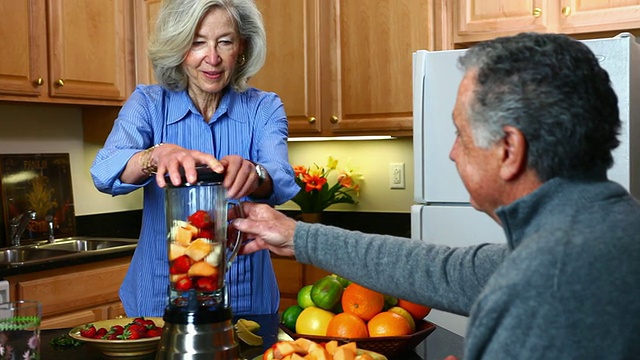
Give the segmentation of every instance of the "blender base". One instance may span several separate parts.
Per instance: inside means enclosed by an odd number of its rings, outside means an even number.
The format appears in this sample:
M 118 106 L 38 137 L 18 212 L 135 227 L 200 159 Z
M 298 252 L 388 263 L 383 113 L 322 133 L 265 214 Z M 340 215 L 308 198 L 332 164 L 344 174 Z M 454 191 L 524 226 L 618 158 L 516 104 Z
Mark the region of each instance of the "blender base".
M 188 312 L 167 310 L 164 317 L 165 323 L 156 356 L 156 360 L 231 360 L 240 359 L 239 348 L 235 335 L 231 309 L 215 309 L 213 313 L 209 310 L 202 309 L 195 312 Z

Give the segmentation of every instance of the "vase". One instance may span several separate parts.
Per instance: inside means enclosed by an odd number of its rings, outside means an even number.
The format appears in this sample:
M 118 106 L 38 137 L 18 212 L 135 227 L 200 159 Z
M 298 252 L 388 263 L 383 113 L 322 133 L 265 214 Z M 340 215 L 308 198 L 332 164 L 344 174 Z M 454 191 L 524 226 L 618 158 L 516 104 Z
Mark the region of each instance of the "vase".
M 301 213 L 300 218 L 301 221 L 309 223 L 321 223 L 322 213 Z

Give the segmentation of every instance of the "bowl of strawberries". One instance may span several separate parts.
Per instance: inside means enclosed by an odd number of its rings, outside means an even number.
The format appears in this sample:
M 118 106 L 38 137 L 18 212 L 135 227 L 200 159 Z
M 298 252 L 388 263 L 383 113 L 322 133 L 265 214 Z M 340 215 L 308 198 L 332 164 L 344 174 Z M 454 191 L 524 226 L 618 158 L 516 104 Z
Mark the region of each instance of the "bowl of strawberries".
M 97 321 L 75 327 L 69 331 L 69 336 L 75 339 L 89 344 L 99 349 L 104 355 L 114 357 L 123 357 L 138 356 L 152 353 L 156 351 L 161 335 L 164 322 L 162 318 L 158 317 L 138 317 L 134 318 L 130 317 Z

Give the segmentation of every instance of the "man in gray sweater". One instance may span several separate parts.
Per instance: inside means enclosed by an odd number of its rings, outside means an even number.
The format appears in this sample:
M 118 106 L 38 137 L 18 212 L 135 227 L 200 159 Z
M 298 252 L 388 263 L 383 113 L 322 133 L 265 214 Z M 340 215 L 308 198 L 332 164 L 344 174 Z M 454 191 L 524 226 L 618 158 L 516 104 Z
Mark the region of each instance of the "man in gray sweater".
M 455 248 L 395 237 L 360 233 L 322 225 L 296 222 L 265 205 L 244 204 L 247 218 L 235 221 L 234 226 L 256 238 L 244 246 L 244 253 L 266 248 L 280 255 L 295 256 L 298 261 L 318 266 L 376 290 L 446 311 L 469 316 L 470 320 L 465 340 L 465 359 L 640 359 L 640 205 L 622 186 L 607 180 L 607 170 L 613 163 L 612 152 L 619 144 L 617 137 L 620 127 L 616 96 L 604 71 L 591 51 L 583 44 L 560 34 L 521 34 L 478 44 L 467 51 L 459 62 L 466 74 L 460 84 L 453 115 L 457 136 L 450 154 L 477 210 L 485 212 L 503 227 L 508 243 Z

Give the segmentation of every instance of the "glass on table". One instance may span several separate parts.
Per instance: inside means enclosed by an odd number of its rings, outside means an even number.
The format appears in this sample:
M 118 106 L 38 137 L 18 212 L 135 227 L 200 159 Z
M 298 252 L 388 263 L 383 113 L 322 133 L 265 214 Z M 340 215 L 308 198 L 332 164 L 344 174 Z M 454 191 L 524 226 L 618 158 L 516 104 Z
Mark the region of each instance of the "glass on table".
M 40 359 L 40 327 L 42 316 L 42 307 L 40 302 L 28 300 L 0 303 L 0 359 Z

